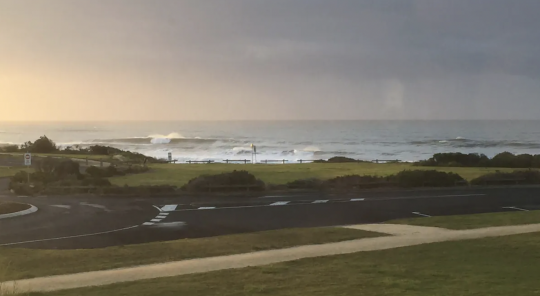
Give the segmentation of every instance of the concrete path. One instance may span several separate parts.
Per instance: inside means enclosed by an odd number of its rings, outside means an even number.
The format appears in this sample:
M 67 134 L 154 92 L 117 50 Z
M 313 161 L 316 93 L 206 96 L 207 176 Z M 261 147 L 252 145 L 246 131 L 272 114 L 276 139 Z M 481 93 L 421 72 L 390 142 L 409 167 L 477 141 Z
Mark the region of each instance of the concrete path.
M 363 239 L 328 244 L 301 246 L 292 248 L 257 252 L 235 255 L 204 258 L 118 269 L 30 279 L 13 282 L 0 283 L 0 286 L 7 288 L 14 287 L 18 293 L 37 291 L 51 291 L 84 287 L 106 285 L 115 283 L 199 273 L 221 270 L 265 265 L 307 258 L 352 253 L 366 251 L 382 250 L 438 242 L 462 240 L 530 233 L 540 231 L 540 224 L 484 228 L 458 231 L 426 227 L 384 224 L 366 225 L 349 226 L 349 228 L 377 231 L 397 235 L 393 236 Z

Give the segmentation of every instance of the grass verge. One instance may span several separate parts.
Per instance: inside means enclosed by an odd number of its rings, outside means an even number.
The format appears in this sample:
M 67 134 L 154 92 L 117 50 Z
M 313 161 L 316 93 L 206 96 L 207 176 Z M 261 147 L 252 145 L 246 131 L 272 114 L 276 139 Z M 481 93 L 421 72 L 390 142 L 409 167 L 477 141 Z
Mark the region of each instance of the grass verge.
M 498 296 L 515 295 L 526 296 L 540 293 L 538 278 L 540 271 L 540 254 L 537 249 L 540 242 L 540 233 L 504 237 L 430 244 L 388 250 L 306 259 L 265 266 L 213 272 L 184 276 L 149 280 L 98 287 L 61 291 L 48 294 L 31 294 L 64 296 L 79 295 L 114 295 L 149 296 L 188 295 L 192 296 L 205 295 L 248 295 L 252 296 L 263 295 L 283 296 L 304 295 L 324 296 L 329 295 L 401 295 L 405 296 L 460 295 L 485 295 Z
M 492 213 L 469 215 L 443 216 L 424 218 L 418 218 L 394 220 L 387 222 L 394 224 L 404 224 L 422 226 L 429 226 L 458 230 L 502 226 L 533 224 L 540 223 L 540 211 L 530 211 L 528 212 L 514 212 Z
M 0 215 L 4 214 L 8 214 L 26 210 L 30 208 L 31 206 L 27 204 L 18 203 L 12 202 L 0 202 Z
M 33 169 L 30 169 L 22 167 L 4 167 L 0 166 L 0 178 L 6 177 L 10 177 L 21 171 L 33 172 Z
M 308 228 L 304 229 L 290 229 L 196 239 L 186 239 L 174 241 L 85 250 L 44 250 L 0 248 L 0 261 L 9 262 L 9 280 L 55 275 L 116 268 L 197 258 L 236 254 L 263 250 L 284 248 L 302 245 L 336 242 L 364 238 L 382 236 L 383 234 L 371 232 L 340 228 Z
M 110 178 L 112 183 L 118 185 L 122 185 L 126 184 L 131 186 L 148 185 L 174 185 L 180 187 L 185 184 L 191 179 L 206 174 L 215 174 L 237 170 L 247 170 L 266 183 L 275 184 L 284 184 L 295 180 L 311 178 L 327 179 L 351 174 L 387 176 L 408 169 L 436 170 L 440 171 L 457 173 L 467 180 L 471 180 L 485 174 L 494 172 L 498 170 L 502 172 L 510 172 L 515 169 L 479 168 L 466 168 L 460 167 L 452 168 L 430 167 L 413 167 L 412 164 L 404 163 L 377 164 L 373 163 L 342 163 L 338 164 L 329 163 L 325 164 L 283 164 L 279 165 L 249 164 L 179 164 L 175 165 L 169 164 L 156 164 L 150 166 L 151 170 L 147 173 Z

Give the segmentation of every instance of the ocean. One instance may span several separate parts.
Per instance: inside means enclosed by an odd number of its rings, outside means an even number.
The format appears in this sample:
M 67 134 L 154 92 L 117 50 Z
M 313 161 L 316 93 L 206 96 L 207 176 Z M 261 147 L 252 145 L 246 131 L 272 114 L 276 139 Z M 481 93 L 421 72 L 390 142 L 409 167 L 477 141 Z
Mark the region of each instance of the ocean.
M 434 153 L 445 152 L 481 153 L 491 157 L 501 152 L 540 154 L 540 121 L 241 121 L 219 122 L 94 122 L 26 123 L 0 122 L 0 144 L 19 144 L 46 135 L 60 146 L 78 145 L 82 146 L 99 145 L 107 145 L 165 159 L 170 151 L 178 161 L 198 160 L 251 159 L 251 143 L 257 147 L 257 160 L 287 160 L 292 163 L 301 160 L 327 159 L 334 156 L 343 156 L 365 160 L 383 159 L 388 160 L 415 161 L 431 157 Z

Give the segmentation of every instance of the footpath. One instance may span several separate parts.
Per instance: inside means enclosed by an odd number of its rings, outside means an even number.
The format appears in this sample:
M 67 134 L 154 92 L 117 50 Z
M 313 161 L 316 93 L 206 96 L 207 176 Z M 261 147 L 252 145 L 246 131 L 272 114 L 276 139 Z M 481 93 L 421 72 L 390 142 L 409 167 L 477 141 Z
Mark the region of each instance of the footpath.
M 349 228 L 372 231 L 389 234 L 393 236 L 362 239 L 317 245 L 308 245 L 284 249 L 272 250 L 225 256 L 204 258 L 110 270 L 98 271 L 38 278 L 0 283 L 6 289 L 13 289 L 18 293 L 51 291 L 104 285 L 148 279 L 176 276 L 222 270 L 265 265 L 307 258 L 389 249 L 438 242 L 475 239 L 536 232 L 540 232 L 540 224 L 483 228 L 468 230 L 453 230 L 431 227 L 385 224 L 369 224 L 363 225 L 346 226 Z

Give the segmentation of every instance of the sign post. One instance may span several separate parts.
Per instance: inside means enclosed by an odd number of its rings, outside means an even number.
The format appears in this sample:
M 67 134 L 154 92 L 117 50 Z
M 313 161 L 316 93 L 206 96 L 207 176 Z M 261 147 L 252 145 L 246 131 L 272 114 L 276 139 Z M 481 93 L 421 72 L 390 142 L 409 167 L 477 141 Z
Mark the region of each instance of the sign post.
M 172 161 L 172 154 L 170 151 L 168 154 L 168 160 L 170 164 Z
M 32 162 L 32 158 L 31 153 L 25 153 L 24 156 L 24 165 L 28 167 L 31 166 Z M 28 184 L 30 184 L 30 172 L 27 172 L 28 180 Z

